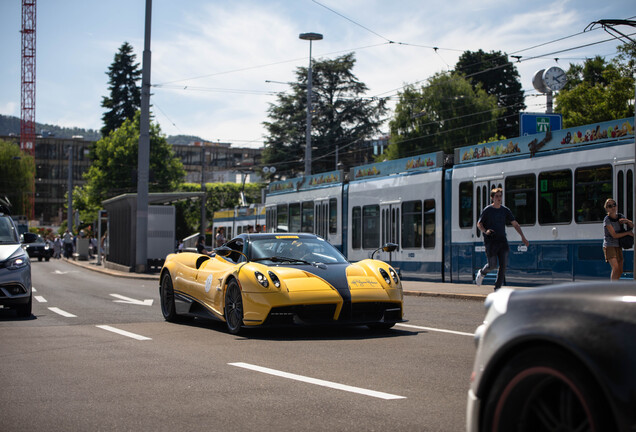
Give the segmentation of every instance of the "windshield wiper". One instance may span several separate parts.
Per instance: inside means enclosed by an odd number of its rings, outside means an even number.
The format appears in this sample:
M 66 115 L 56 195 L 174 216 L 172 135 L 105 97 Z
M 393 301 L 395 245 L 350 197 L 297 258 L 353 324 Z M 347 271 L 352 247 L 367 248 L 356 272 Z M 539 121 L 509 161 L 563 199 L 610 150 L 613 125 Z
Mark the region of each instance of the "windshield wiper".
M 294 263 L 296 262 L 321 268 L 326 268 L 326 264 L 314 262 L 309 262 L 301 259 L 284 257 L 278 256 L 269 257 L 257 258 L 250 260 L 252 261 L 260 261 L 285 262 Z

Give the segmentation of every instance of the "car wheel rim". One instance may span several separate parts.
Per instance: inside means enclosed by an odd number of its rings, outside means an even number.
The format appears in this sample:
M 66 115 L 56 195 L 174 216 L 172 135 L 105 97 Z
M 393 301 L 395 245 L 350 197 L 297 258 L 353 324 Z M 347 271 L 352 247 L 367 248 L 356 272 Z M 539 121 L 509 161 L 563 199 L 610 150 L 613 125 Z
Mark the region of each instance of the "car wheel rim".
M 228 291 L 226 305 L 226 317 L 228 325 L 232 330 L 239 328 L 241 324 L 243 315 L 242 304 L 242 300 L 240 291 L 234 286 L 231 286 Z
M 171 281 L 169 276 L 165 276 L 163 280 L 162 289 L 162 311 L 165 317 L 172 313 L 174 301 L 174 290 L 173 292 Z
M 595 427 L 591 422 L 591 414 L 586 402 L 577 385 L 559 372 L 551 368 L 545 367 L 536 367 L 521 371 L 506 387 L 500 398 L 496 408 L 494 430 L 502 431 L 511 430 L 521 430 L 536 431 L 540 430 L 561 431 L 595 431 Z

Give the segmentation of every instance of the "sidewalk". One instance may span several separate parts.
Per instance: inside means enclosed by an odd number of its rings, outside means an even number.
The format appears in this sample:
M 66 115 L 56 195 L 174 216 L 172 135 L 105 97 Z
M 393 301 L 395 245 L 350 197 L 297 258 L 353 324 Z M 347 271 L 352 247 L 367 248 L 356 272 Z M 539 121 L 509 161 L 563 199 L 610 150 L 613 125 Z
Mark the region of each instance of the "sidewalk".
M 402 281 L 404 296 L 425 296 L 455 298 L 483 301 L 487 295 L 494 291 L 493 285 L 489 284 L 478 286 L 474 284 L 462 283 L 449 283 L 435 282 L 413 281 Z M 63 259 L 74 265 L 93 271 L 116 277 L 121 277 L 135 279 L 156 280 L 159 285 L 159 273 L 139 273 L 118 271 L 111 269 L 107 269 L 102 265 L 97 265 L 96 258 L 88 261 L 71 260 Z M 527 289 L 527 287 L 512 287 L 516 289 Z

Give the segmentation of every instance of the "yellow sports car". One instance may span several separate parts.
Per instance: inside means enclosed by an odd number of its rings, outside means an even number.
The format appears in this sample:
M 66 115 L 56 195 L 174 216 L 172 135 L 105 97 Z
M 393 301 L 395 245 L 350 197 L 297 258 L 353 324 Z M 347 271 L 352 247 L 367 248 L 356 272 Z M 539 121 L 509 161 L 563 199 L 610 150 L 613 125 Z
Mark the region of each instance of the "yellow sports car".
M 160 292 L 162 312 L 166 321 L 176 321 L 181 316 L 194 316 L 211 317 L 226 322 L 229 333 L 238 334 L 243 328 L 272 325 L 313 324 L 365 324 L 372 328 L 388 329 L 398 322 L 403 322 L 403 295 L 401 282 L 396 271 L 389 265 L 372 257 L 355 263 L 349 263 L 336 248 L 318 236 L 311 234 L 245 234 L 238 236 L 219 248 L 211 256 L 187 252 L 168 255 L 160 275 Z M 387 244 L 381 249 L 387 252 L 395 250 L 396 244 Z

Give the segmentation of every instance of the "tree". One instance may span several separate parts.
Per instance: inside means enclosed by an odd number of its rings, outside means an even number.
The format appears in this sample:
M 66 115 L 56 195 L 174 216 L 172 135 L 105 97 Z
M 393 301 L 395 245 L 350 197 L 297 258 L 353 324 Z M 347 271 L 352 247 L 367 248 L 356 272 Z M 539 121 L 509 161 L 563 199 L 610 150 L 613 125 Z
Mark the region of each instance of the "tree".
M 17 144 L 2 140 L 0 140 L 0 198 L 7 197 L 13 207 L 12 214 L 30 214 L 31 202 L 30 197 L 33 192 L 35 170 L 33 157 L 22 151 Z
M 140 79 L 142 71 L 139 68 L 139 63 L 135 63 L 136 56 L 133 52 L 133 48 L 127 41 L 120 48 L 108 70 L 110 97 L 103 97 L 101 106 L 107 110 L 102 117 L 104 124 L 101 131 L 103 137 L 107 137 L 109 133 L 118 128 L 127 119 L 132 120 L 137 110 L 139 110 L 141 105 L 141 91 L 137 83 Z
M 460 57 L 456 65 L 456 71 L 463 73 L 476 90 L 480 86 L 490 95 L 494 95 L 497 99 L 497 105 L 503 111 L 497 122 L 497 134 L 505 138 L 519 136 L 519 112 L 525 110 L 524 94 L 517 69 L 509 60 L 507 54 L 495 50 L 488 53 L 480 50 L 475 52 L 465 51 Z
M 413 85 L 408 86 L 400 93 L 394 116 L 390 123 L 390 144 L 383 158 L 394 159 L 442 150 L 446 153 L 452 153 L 456 147 L 469 145 L 486 140 L 496 133 L 496 122 L 499 112 L 495 96 L 488 95 L 481 87 L 474 88 L 461 74 L 455 73 L 450 74 L 438 73 L 428 80 L 427 84 L 418 89 Z
M 381 100 L 369 100 L 361 97 L 368 89 L 352 72 L 355 62 L 354 54 L 350 53 L 332 60 L 315 61 L 312 66 L 313 77 L 312 86 L 312 148 L 312 172 L 317 173 L 335 170 L 336 146 L 343 150 L 338 156 L 345 166 L 351 164 L 356 143 L 378 132 L 381 124 L 381 118 L 386 112 L 385 102 Z M 291 84 L 291 92 L 278 95 L 278 103 L 269 105 L 268 114 L 270 121 L 263 122 L 269 134 L 266 138 L 263 163 L 276 165 L 278 175 L 293 177 L 303 172 L 304 168 L 303 162 L 306 139 L 307 82 L 308 68 L 299 67 L 296 72 L 297 82 Z
M 582 65 L 571 64 L 567 72 L 567 84 L 556 96 L 556 106 L 555 111 L 563 114 L 563 124 L 564 128 L 634 116 L 634 87 L 636 83 L 632 75 L 636 56 L 636 47 L 627 44 L 619 47 L 619 55 L 609 63 L 604 58 L 597 56 L 591 59 L 586 59 Z
M 120 127 L 98 141 L 91 150 L 90 156 L 92 163 L 85 177 L 87 181 L 86 185 L 74 192 L 74 202 L 79 204 L 78 209 L 93 213 L 101 207 L 101 201 L 123 193 L 135 193 L 137 189 L 138 148 L 140 129 L 140 113 L 136 112 L 133 120 L 126 120 Z M 150 171 L 149 192 L 175 191 L 185 176 L 185 172 L 181 162 L 175 155 L 172 148 L 161 133 L 160 128 L 157 124 L 151 123 L 150 128 Z

